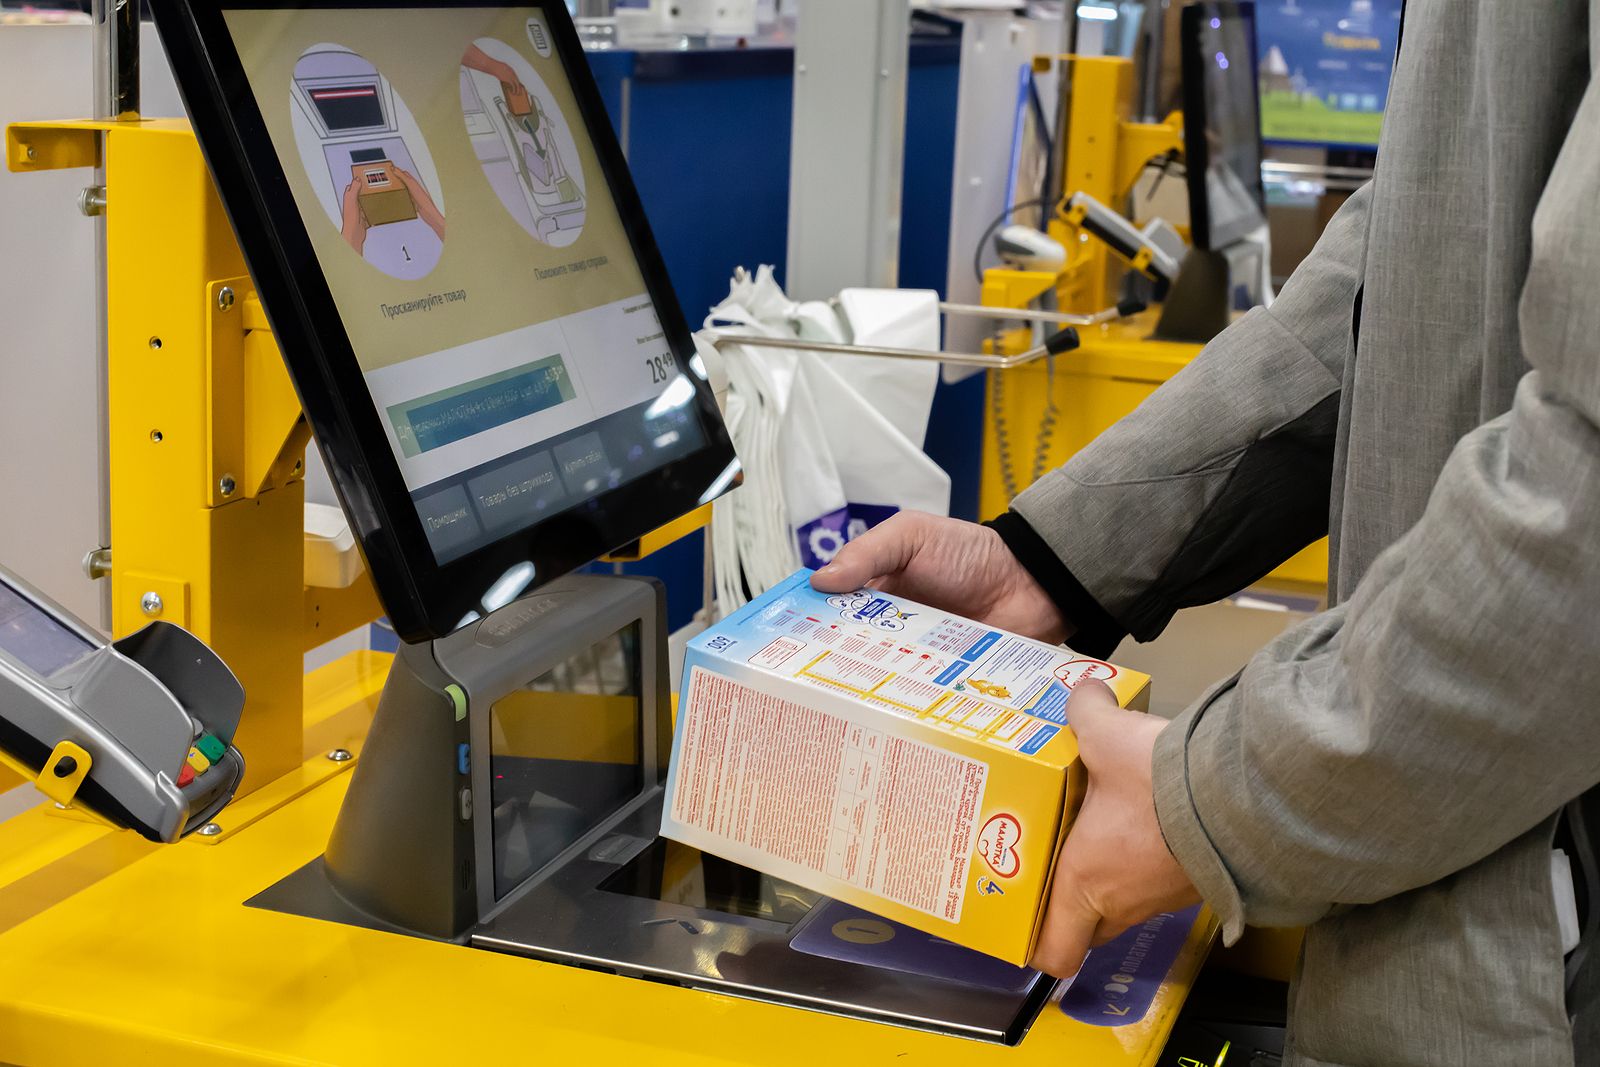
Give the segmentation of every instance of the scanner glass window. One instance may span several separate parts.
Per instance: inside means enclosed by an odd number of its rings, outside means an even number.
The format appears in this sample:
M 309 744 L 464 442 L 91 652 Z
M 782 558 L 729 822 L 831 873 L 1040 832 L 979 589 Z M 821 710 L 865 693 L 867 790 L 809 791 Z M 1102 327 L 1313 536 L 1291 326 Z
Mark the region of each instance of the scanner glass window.
M 642 715 L 638 624 L 634 624 L 564 661 L 491 707 L 491 786 L 496 899 L 501 898 L 598 824 L 636 798 L 643 788 Z
M 600 890 L 751 918 L 766 919 L 789 927 L 801 919 L 822 899 L 821 895 L 746 867 L 727 861 L 674 841 L 659 838 L 599 885 Z
M 76 662 L 95 649 L 93 645 L 62 625 L 30 601 L 3 583 L 0 583 L 0 648 L 40 676 L 47 677 Z

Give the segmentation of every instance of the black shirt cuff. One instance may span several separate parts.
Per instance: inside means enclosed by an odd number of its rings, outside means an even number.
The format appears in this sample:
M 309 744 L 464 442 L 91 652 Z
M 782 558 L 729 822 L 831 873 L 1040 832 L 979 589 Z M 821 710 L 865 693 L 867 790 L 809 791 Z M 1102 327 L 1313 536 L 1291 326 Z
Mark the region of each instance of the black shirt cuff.
M 1073 575 L 1041 536 L 1015 511 L 1008 512 L 984 524 L 995 531 L 1020 564 L 1044 590 L 1057 607 L 1068 625 L 1076 628 L 1068 643 L 1072 649 L 1084 655 L 1102 659 L 1108 657 L 1129 632 L 1104 609 Z

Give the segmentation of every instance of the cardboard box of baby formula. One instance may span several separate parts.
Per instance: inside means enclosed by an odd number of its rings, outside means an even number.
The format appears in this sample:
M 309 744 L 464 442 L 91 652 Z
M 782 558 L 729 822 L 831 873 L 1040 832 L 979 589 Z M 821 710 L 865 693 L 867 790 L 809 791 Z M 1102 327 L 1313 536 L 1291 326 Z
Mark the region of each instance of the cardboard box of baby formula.
M 1038 934 L 1058 846 L 1084 790 L 1084 776 L 1064 709 L 1072 687 L 1086 677 L 1106 681 L 1124 707 L 1148 708 L 1149 677 L 870 589 L 836 597 L 815 592 L 804 570 L 697 637 L 688 645 L 662 825 L 662 835 L 1013 963 L 1026 963 Z

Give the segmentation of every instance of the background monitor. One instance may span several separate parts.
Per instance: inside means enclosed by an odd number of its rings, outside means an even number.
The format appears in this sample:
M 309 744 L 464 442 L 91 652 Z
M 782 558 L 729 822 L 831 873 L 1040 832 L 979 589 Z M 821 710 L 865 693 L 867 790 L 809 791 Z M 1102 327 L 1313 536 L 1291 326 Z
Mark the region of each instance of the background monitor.
M 1262 153 L 1256 84 L 1252 4 L 1219 1 L 1194 3 L 1182 11 L 1182 49 L 1185 155 L 1193 244 L 1199 250 L 1222 250 L 1266 224 L 1261 174 Z
M 1028 225 L 1043 230 L 1055 206 L 1050 202 L 1052 171 L 1052 140 L 1039 92 L 1036 74 L 1030 64 L 1022 67 L 1019 78 L 1006 197 L 1008 209 L 1007 222 Z
M 1400 34 L 1403 0 L 1257 0 L 1255 9 L 1262 138 L 1269 143 L 1347 149 L 1376 150 Z
M 157 20 L 180 90 L 320 448 L 395 629 L 407 640 L 437 637 L 704 504 L 737 482 L 739 468 L 564 3 L 554 0 L 461 4 L 386 0 L 294 6 L 263 0 L 154 0 Z

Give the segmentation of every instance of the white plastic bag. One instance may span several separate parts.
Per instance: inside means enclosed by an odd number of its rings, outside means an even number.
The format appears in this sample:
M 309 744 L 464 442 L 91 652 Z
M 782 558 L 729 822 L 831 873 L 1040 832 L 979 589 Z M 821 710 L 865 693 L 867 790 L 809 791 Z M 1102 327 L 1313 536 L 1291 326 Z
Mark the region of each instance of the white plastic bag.
M 929 414 L 938 382 L 939 365 L 932 361 L 923 362 L 886 357 L 822 356 L 833 369 L 919 449 L 925 444 Z M 940 319 L 938 294 L 929 290 L 845 289 L 839 295 L 840 309 L 853 344 L 932 351 L 940 349 Z
M 745 469 L 745 485 L 715 504 L 712 530 L 717 606 L 727 613 L 803 566 L 817 567 L 829 562 L 845 543 L 902 508 L 948 514 L 950 478 L 920 450 L 937 375 L 935 363 L 832 355 L 753 345 L 720 348 L 729 384 L 726 419 Z M 728 300 L 712 311 L 698 346 L 705 352 L 718 332 L 842 342 L 855 333 L 831 304 L 789 302 L 766 266 L 752 276 L 741 270 L 735 277 Z M 932 312 L 931 347 L 937 347 L 937 305 L 930 295 L 854 291 L 847 305 L 871 342 L 910 348 L 931 342 L 925 312 Z

